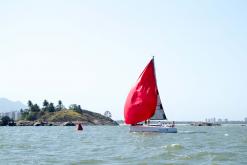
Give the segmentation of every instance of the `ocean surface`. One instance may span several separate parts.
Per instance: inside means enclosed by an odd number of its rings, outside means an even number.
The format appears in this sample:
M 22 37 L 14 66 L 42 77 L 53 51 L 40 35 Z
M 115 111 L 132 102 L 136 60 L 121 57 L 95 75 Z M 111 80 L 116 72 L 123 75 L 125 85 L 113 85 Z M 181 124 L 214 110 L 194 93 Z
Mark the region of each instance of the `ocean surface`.
M 153 165 L 160 164 L 196 164 L 215 165 L 219 164 L 226 165 L 230 165 L 247 164 L 247 127 L 238 125 L 225 125 L 217 127 L 197 127 L 182 125 L 176 127 L 178 128 L 178 134 L 141 133 L 129 133 L 127 126 L 86 126 L 82 132 L 76 131 L 74 127 L 0 127 L 0 164 L 7 165 L 18 164 L 30 165 L 39 164 L 48 165 L 90 164 L 90 165 L 105 164 L 111 165 L 116 164 L 137 164 L 142 165 L 149 164 Z

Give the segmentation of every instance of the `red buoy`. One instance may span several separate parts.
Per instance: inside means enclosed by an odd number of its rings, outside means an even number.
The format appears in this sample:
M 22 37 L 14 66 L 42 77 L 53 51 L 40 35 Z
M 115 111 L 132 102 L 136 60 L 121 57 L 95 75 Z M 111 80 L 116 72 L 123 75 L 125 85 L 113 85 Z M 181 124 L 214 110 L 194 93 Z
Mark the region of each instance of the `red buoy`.
M 78 131 L 82 131 L 83 129 L 83 128 L 81 124 L 82 123 L 78 123 L 77 125 L 77 129 Z

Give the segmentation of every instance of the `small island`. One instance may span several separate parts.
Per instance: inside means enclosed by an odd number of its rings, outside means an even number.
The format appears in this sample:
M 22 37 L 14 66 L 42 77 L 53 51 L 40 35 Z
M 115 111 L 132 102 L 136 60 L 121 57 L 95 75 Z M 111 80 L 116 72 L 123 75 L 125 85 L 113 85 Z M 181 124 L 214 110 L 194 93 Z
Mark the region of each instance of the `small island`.
M 110 118 L 110 116 L 105 116 L 88 110 L 82 109 L 80 105 L 74 104 L 72 104 L 67 108 L 64 106 L 61 100 L 59 100 L 57 105 L 56 106 L 52 103 L 50 103 L 46 100 L 43 101 L 43 105 L 41 109 L 38 104 L 34 104 L 29 99 L 28 104 L 28 108 L 20 110 L 21 114 L 21 116 L 19 120 L 15 121 L 7 116 L 2 117 L 0 121 L 0 125 L 19 126 L 73 126 L 79 122 L 83 124 L 84 125 L 108 125 L 115 126 L 119 125 L 118 123 Z

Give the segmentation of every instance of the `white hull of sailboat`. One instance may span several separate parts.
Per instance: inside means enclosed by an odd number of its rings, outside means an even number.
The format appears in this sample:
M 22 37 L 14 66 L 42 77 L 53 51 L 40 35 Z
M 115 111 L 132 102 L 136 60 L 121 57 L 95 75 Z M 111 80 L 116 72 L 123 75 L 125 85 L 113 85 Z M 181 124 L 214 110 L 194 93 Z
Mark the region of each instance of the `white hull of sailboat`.
M 135 126 L 130 126 L 130 132 L 150 132 L 165 133 L 177 133 L 177 128 L 173 127 L 156 126 L 154 126 L 142 125 L 139 125 Z

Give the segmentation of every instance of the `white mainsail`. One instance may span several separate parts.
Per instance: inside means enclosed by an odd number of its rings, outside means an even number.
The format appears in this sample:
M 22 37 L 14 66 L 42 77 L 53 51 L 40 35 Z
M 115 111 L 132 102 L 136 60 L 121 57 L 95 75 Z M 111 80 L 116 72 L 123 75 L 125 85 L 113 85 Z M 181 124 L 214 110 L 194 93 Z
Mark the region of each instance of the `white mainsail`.
M 167 119 L 164 111 L 163 108 L 159 94 L 157 96 L 157 102 L 155 114 L 149 119 L 153 120 L 166 120 Z

